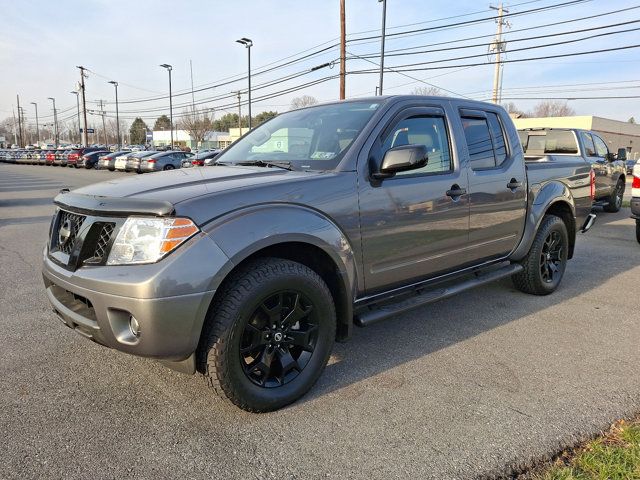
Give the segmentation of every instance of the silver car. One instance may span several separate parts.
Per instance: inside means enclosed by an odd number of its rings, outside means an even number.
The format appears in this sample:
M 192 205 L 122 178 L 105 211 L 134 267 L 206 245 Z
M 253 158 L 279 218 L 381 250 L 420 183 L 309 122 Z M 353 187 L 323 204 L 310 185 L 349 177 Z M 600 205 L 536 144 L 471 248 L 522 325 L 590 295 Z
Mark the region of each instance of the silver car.
M 145 158 L 142 158 L 140 164 L 140 172 L 149 172 L 165 170 L 169 170 L 181 168 L 181 164 L 184 159 L 188 158 L 193 155 L 190 153 L 179 151 L 169 151 L 165 152 L 160 152 Z

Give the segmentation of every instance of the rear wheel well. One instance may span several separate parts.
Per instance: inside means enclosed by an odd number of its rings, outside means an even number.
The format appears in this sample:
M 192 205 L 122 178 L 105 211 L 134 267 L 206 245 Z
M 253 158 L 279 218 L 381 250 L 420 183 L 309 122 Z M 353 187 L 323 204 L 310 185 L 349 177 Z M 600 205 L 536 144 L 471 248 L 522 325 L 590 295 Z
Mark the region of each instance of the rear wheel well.
M 576 236 L 576 222 L 571 208 L 567 202 L 559 201 L 552 204 L 545 212 L 546 215 L 554 215 L 561 218 L 567 229 L 569 240 L 569 247 L 568 258 L 571 259 L 574 253 Z
M 353 304 L 352 299 L 342 279 L 342 275 L 333 259 L 322 249 L 314 245 L 301 242 L 287 242 L 269 246 L 255 252 L 236 265 L 228 274 L 216 292 L 224 292 L 224 283 L 237 271 L 256 259 L 270 257 L 285 259 L 300 263 L 312 269 L 323 279 L 330 291 L 334 301 L 337 319 L 336 332 L 336 341 L 346 341 L 351 335 L 353 323 Z M 215 296 L 211 303 L 215 303 Z

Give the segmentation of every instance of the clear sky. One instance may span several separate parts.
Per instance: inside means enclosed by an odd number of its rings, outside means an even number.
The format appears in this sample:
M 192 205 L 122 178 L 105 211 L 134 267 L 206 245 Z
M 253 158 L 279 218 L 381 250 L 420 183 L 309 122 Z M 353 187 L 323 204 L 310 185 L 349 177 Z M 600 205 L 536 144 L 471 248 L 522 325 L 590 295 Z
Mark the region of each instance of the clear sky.
M 75 98 L 71 93 L 79 79 L 78 64 L 89 68 L 86 90 L 88 108 L 95 110 L 97 99 L 107 100 L 107 115 L 114 115 L 114 90 L 107 80 L 119 81 L 120 115 L 128 121 L 139 115 L 149 122 L 168 110 L 167 99 L 132 103 L 128 101 L 168 95 L 168 73 L 157 65 L 169 62 L 173 67 L 174 115 L 179 115 L 192 100 L 189 61 L 193 62 L 193 77 L 196 88 L 195 103 L 215 110 L 215 115 L 237 111 L 232 91 L 246 88 L 246 80 L 210 88 L 228 77 L 240 77 L 246 73 L 246 50 L 234 41 L 242 36 L 253 39 L 252 59 L 254 71 L 290 56 L 290 60 L 336 43 L 339 32 L 339 0 L 150 1 L 94 0 L 0 0 L 1 23 L 0 34 L 0 119 L 10 116 L 18 93 L 29 122 L 33 122 L 33 102 L 38 102 L 42 122 L 51 121 L 51 107 L 47 97 L 56 97 L 60 121 L 75 115 Z M 429 52 L 416 55 L 385 57 L 387 67 L 423 62 L 410 68 L 432 68 L 428 70 L 406 72 L 411 78 L 392 72 L 385 73 L 385 94 L 409 93 L 428 82 L 456 93 L 478 99 L 490 99 L 494 71 L 485 45 L 497 29 L 495 22 L 490 20 L 451 28 L 420 31 L 410 36 L 394 35 L 387 38 L 387 51 L 420 46 Z M 640 8 L 604 15 L 611 11 L 640 6 L 629 0 L 593 0 L 546 11 L 512 16 L 506 29 L 507 51 L 543 44 L 585 38 L 579 42 L 507 53 L 507 60 L 555 55 L 640 44 Z M 514 97 L 640 96 L 640 48 L 586 55 L 504 64 L 503 97 L 525 110 L 537 103 L 533 100 L 510 100 Z M 292 98 L 306 93 L 320 100 L 334 100 L 339 95 L 337 78 L 294 92 L 262 100 L 257 99 L 338 73 L 339 64 L 310 72 L 311 67 L 338 60 L 337 46 L 322 53 L 284 67 L 254 76 L 254 115 L 263 110 L 287 111 Z M 387 30 L 390 34 L 489 17 L 495 14 L 487 2 L 466 0 L 387 0 Z M 357 42 L 353 39 L 379 35 L 382 9 L 377 0 L 346 0 L 347 10 L 348 56 L 380 53 L 378 38 Z M 632 116 L 640 120 L 640 98 L 612 100 L 569 100 L 578 114 L 596 115 L 625 120 Z M 374 94 L 378 74 L 350 74 L 347 78 L 347 97 Z M 562 0 L 514 0 L 506 5 L 512 13 L 559 4 Z M 368 60 L 348 60 L 347 72 L 377 68 L 378 57 Z M 517 39 L 606 26 L 600 29 L 524 41 Z M 444 66 L 483 62 L 483 66 L 445 69 Z M 432 44 L 478 36 L 483 38 L 436 46 Z M 466 48 L 433 52 L 437 49 L 462 45 Z M 479 55 L 472 59 L 450 60 L 467 55 Z M 566 23 L 559 23 L 589 16 L 594 18 Z M 624 30 L 631 31 L 598 37 L 594 36 Z M 281 78 L 300 73 L 299 77 L 287 80 Z

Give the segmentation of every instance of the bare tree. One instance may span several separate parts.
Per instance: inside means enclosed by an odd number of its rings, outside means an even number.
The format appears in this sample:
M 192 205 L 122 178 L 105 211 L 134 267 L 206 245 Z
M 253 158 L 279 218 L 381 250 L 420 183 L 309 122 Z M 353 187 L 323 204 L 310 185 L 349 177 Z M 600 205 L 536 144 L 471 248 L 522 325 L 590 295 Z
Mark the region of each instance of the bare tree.
M 204 141 L 206 134 L 213 129 L 213 120 L 207 109 L 198 110 L 197 108 L 191 108 L 184 111 L 183 117 L 178 122 L 178 128 L 184 130 L 199 144 Z
M 305 95 L 292 99 L 290 109 L 296 109 L 314 105 L 318 103 L 318 101 L 315 97 L 308 95 Z
M 421 87 L 416 87 L 412 92 L 413 95 L 436 96 L 445 96 L 442 91 L 442 90 L 437 87 L 433 86 L 425 86 Z
M 567 102 L 557 101 L 542 101 L 535 106 L 532 112 L 532 117 L 546 117 L 569 116 L 575 115 L 575 110 L 569 106 L 568 106 Z
M 512 117 L 517 118 L 525 118 L 529 116 L 527 113 L 522 110 L 518 108 L 516 104 L 512 102 L 509 102 L 502 105 L 505 109 Z

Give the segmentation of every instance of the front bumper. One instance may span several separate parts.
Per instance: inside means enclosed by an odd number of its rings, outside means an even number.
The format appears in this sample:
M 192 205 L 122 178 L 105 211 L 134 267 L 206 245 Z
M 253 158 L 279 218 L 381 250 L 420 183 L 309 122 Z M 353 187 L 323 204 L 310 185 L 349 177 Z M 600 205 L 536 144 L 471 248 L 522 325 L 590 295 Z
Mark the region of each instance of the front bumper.
M 45 247 L 43 267 L 43 277 L 47 296 L 54 310 L 63 322 L 78 333 L 102 345 L 131 354 L 163 360 L 179 361 L 189 357 L 196 349 L 207 312 L 217 286 L 218 276 L 229 260 L 207 235 L 203 234 L 189 241 L 164 259 L 154 264 L 114 266 L 84 266 L 75 271 L 70 271 L 51 260 Z M 131 316 L 135 317 L 140 327 L 138 336 L 134 335 L 129 326 Z

